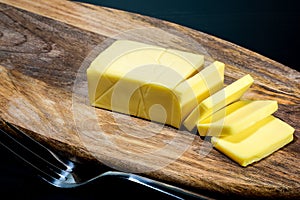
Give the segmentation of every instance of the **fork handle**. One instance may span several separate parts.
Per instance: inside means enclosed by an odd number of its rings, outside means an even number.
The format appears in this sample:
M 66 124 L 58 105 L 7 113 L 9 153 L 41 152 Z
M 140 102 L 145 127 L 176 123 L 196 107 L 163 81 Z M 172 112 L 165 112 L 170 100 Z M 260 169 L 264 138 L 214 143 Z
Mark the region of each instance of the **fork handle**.
M 121 178 L 140 184 L 149 188 L 165 194 L 176 199 L 199 199 L 201 200 L 212 199 L 212 198 L 192 192 L 172 185 L 148 178 L 134 174 L 122 172 L 113 171 L 109 171 L 105 173 L 102 175 L 107 176 L 114 176 L 120 178 Z

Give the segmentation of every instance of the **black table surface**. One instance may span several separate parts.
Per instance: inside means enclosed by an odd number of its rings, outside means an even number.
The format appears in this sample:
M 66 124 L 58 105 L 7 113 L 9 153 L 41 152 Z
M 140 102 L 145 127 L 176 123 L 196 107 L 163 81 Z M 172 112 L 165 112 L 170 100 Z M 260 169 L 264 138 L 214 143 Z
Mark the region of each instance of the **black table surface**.
M 8 150 L 4 146 L 0 145 L 0 151 L 1 161 L 0 168 L 0 190 L 1 196 L 10 199 L 20 198 L 25 199 L 39 199 L 48 200 L 56 199 L 54 200 L 62 199 L 66 200 L 71 199 L 97 200 L 102 199 L 119 199 L 120 197 L 123 199 L 143 199 L 147 197 L 151 199 L 176 199 L 174 198 L 130 181 L 117 178 L 112 178 L 110 177 L 98 180 L 89 184 L 75 188 L 65 189 L 55 187 L 42 180 L 29 166 L 18 157 Z
M 298 58 L 300 42 L 300 15 L 298 1 L 259 1 L 255 0 L 249 1 L 183 1 L 173 0 L 159 1 L 155 0 L 149 1 L 119 1 L 97 0 L 87 2 L 104 6 L 126 10 L 170 21 L 202 31 L 232 42 L 266 56 L 292 68 L 298 69 Z M 167 197 L 151 190 L 130 182 L 118 179 L 109 179 L 92 184 L 82 188 L 72 189 L 64 189 L 56 188 L 47 184 L 34 174 L 26 165 L 26 164 L 14 155 L 7 149 L 0 145 L 0 154 L 1 158 L 0 171 L 0 191 L 2 196 L 8 195 L 9 199 L 16 197 L 21 197 L 25 199 L 109 199 L 120 197 L 142 199 L 147 197 L 154 199 L 166 199 Z

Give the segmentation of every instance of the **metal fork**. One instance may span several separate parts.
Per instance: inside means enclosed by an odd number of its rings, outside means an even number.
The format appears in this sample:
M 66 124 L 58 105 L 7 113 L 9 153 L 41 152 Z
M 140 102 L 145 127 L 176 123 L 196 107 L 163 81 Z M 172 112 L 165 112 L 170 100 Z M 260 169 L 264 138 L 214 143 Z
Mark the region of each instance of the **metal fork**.
M 82 186 L 105 177 L 114 177 L 128 180 L 159 192 L 171 198 L 178 199 L 211 199 L 211 198 L 174 186 L 155 180 L 150 179 L 139 175 L 117 171 L 112 171 L 108 169 L 105 171 L 99 169 L 99 166 L 96 167 L 85 163 L 78 163 L 66 158 L 60 156 L 47 148 L 29 136 L 20 129 L 11 123 L 5 122 L 10 129 L 9 131 L 1 130 L 0 128 L 0 143 L 32 167 L 43 180 L 56 187 L 63 188 L 72 188 Z

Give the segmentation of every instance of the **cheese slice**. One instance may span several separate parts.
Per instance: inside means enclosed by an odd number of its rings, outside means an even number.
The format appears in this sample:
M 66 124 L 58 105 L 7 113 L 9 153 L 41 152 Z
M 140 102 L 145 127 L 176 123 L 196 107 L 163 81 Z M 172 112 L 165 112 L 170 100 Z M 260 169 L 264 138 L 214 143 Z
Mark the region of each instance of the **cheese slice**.
M 225 106 L 235 101 L 239 100 L 242 96 L 250 87 L 253 83 L 254 81 L 252 77 L 248 74 L 232 83 L 221 90 L 210 96 L 201 102 L 189 115 L 185 120 L 184 122 L 184 126 L 190 131 L 200 122 L 215 112 L 219 110 Z
M 173 92 L 174 91 L 180 102 L 183 111 L 182 115 L 182 119 L 185 119 L 196 106 L 205 99 L 218 91 L 223 88 L 224 84 L 224 72 L 225 66 L 223 62 L 216 61 L 211 64 L 192 77 L 184 81 L 174 88 Z
M 293 140 L 293 134 L 295 129 L 286 123 L 279 119 L 271 115 L 254 124 L 251 128 L 245 129 L 244 131 L 237 134 L 219 138 L 217 137 L 212 137 L 211 141 L 215 148 L 222 152 L 233 160 L 238 163 L 242 166 L 246 166 L 253 163 L 258 161 L 266 157 L 284 146 L 289 143 Z
M 225 136 L 238 134 L 246 129 L 247 129 L 257 122 L 274 113 L 278 108 L 277 101 L 269 100 L 253 100 L 255 101 L 247 100 L 242 100 L 233 103 L 218 111 L 213 114 L 209 117 L 198 123 L 197 126 L 200 136 Z
M 90 102 L 93 106 L 132 115 L 146 119 L 170 125 L 178 128 L 181 126 L 183 118 L 188 115 L 195 106 L 203 99 L 209 96 L 210 92 L 215 92 L 223 87 L 224 75 L 224 64 L 220 62 L 215 62 L 210 66 L 203 69 L 204 59 L 203 55 L 194 54 L 177 50 L 163 48 L 141 43 L 124 40 L 115 42 L 100 54 L 91 64 L 87 70 L 88 84 Z M 203 77 L 215 77 L 215 80 L 207 86 L 206 82 L 210 82 L 207 78 L 203 79 Z

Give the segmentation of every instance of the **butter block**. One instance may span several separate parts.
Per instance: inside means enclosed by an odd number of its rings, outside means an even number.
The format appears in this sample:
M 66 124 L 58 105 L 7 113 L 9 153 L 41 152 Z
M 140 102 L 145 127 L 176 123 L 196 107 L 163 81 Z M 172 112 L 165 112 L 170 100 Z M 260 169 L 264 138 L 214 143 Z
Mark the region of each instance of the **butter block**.
M 131 75 L 134 73 L 138 73 L 149 66 L 154 71 L 159 68 L 152 65 L 157 65 L 168 66 L 161 70 L 168 70 L 164 72 L 165 76 L 171 71 L 171 73 L 181 77 L 179 80 L 173 81 L 171 87 L 175 85 L 203 69 L 204 60 L 204 56 L 187 52 L 171 50 L 157 46 L 126 40 L 117 40 L 97 56 L 92 62 L 87 71 L 90 102 L 93 102 L 112 88 L 115 83 L 122 77 Z M 148 74 L 148 80 L 150 75 L 152 78 L 161 73 L 157 71 L 154 75 Z M 93 84 L 96 82 L 102 83 L 100 84 Z M 167 59 L 165 58 L 170 58 L 172 62 Z M 152 73 L 150 68 L 148 71 Z M 138 79 L 142 79 L 145 77 L 141 77 Z M 163 80 L 162 76 L 159 80 Z
M 195 108 L 184 121 L 184 126 L 190 131 L 200 122 L 215 112 L 219 110 L 229 104 L 240 99 L 244 93 L 248 90 L 253 83 L 254 81 L 252 77 L 248 74 L 232 83 L 221 90 L 210 96 L 204 100 L 196 107 Z
M 107 109 L 170 125 L 178 128 L 181 126 L 183 118 L 188 115 L 197 104 L 212 93 L 217 91 L 223 87 L 224 75 L 224 64 L 220 62 L 215 62 L 203 70 L 204 56 L 172 49 L 167 49 L 137 42 L 122 40 L 114 43 L 96 57 L 87 70 L 88 84 L 90 102 L 93 106 Z
M 242 100 L 235 102 L 216 112 L 209 117 L 203 120 L 197 124 L 197 128 L 200 136 L 218 136 L 222 137 L 223 136 L 234 135 L 239 133 L 250 127 L 254 124 L 268 116 L 274 113 L 278 108 L 277 101 L 269 100 Z
M 286 123 L 279 119 L 271 115 L 264 119 L 259 121 L 251 127 L 238 134 L 228 136 L 219 138 L 217 137 L 212 137 L 211 141 L 215 148 L 222 152 L 227 156 L 242 166 L 246 167 L 248 165 L 258 161 L 266 157 L 289 143 L 293 140 L 293 134 L 295 129 Z

